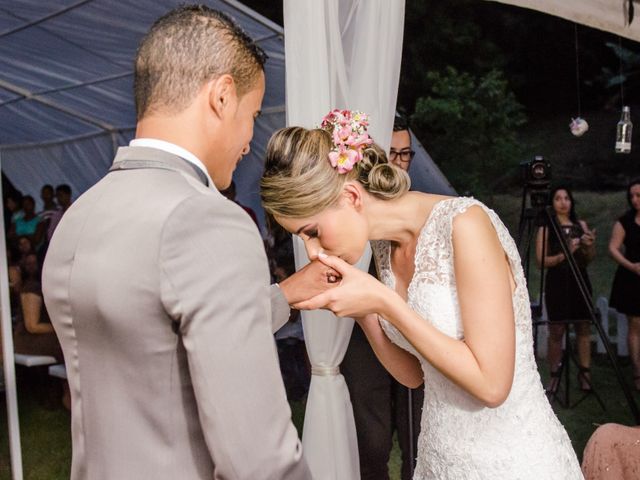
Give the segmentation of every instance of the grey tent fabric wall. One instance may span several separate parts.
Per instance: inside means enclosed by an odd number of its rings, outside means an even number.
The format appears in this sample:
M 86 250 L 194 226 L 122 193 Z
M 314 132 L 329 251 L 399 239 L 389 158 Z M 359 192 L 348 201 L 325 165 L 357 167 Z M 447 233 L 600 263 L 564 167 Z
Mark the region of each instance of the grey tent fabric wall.
M 411 179 L 411 186 L 412 190 L 445 195 L 456 195 L 456 191 L 430 156 L 427 151 L 414 134 L 411 131 L 412 147 L 416 154 L 410 166 L 409 172 Z
M 10 148 L 2 151 L 3 171 L 11 181 L 16 188 L 24 194 L 31 194 L 36 200 L 37 208 L 41 208 L 39 194 L 42 185 L 49 184 L 55 186 L 62 184 L 67 184 L 71 187 L 74 198 L 89 188 L 106 173 L 110 166 L 114 151 L 114 142 L 121 144 L 128 140 L 126 135 L 122 134 L 113 135 L 106 133 L 86 137 L 72 141 L 57 142 L 50 144 Z

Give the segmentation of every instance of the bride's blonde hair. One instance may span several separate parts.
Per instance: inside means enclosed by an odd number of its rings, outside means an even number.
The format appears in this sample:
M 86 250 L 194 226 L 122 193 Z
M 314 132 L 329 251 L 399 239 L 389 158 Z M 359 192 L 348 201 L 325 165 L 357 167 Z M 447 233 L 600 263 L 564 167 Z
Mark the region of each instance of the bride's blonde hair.
M 363 149 L 363 157 L 350 172 L 341 174 L 331 165 L 328 156 L 333 147 L 332 134 L 322 128 L 309 130 L 301 127 L 289 127 L 278 130 L 271 138 L 267 147 L 265 169 L 261 182 L 261 194 L 264 210 L 271 215 L 292 218 L 301 218 L 308 217 L 336 204 L 347 181 L 358 181 L 368 193 L 380 199 L 387 200 L 399 197 L 409 190 L 410 182 L 407 173 L 389 162 L 385 153 L 378 145 L 372 144 Z

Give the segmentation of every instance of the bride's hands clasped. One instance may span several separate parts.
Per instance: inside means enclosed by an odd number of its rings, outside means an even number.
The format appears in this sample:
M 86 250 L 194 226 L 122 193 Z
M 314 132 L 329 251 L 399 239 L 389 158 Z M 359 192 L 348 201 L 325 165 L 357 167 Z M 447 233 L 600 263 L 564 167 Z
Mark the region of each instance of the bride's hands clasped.
M 341 279 L 338 286 L 309 299 L 295 304 L 293 307 L 302 310 L 326 309 L 330 310 L 339 317 L 362 317 L 372 313 L 383 313 L 385 301 L 393 292 L 369 274 L 358 269 L 339 258 L 321 253 L 317 256 L 319 260 L 339 273 Z

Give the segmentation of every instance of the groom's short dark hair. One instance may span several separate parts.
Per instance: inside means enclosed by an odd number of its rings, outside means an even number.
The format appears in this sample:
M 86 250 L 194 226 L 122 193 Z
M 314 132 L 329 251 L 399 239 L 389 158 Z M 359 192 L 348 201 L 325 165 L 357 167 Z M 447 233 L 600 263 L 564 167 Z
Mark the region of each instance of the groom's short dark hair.
M 139 44 L 135 63 L 134 89 L 137 117 L 138 121 L 151 111 L 161 109 L 170 112 L 178 112 L 187 107 L 203 84 L 223 74 L 230 74 L 235 81 L 238 95 L 242 96 L 254 86 L 267 58 L 263 50 L 227 15 L 203 5 L 186 5 L 172 10 L 157 20 Z

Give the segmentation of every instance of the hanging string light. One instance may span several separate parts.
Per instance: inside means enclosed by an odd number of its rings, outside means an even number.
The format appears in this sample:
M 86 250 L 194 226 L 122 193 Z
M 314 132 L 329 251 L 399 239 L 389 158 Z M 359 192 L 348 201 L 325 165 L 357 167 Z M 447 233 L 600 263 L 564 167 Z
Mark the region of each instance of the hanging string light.
M 572 120 L 569 126 L 571 133 L 578 138 L 588 131 L 589 127 L 588 123 L 581 116 L 581 105 L 580 82 L 579 48 L 578 41 L 578 27 L 576 23 L 574 23 L 574 41 L 575 45 L 576 71 L 576 92 L 577 98 L 578 116 Z
M 620 95 L 622 108 L 622 112 L 620 120 L 617 125 L 616 130 L 615 152 L 618 153 L 628 154 L 631 152 L 632 124 L 630 116 L 630 107 L 625 105 L 624 104 L 624 86 L 623 65 L 622 56 L 623 52 L 622 47 L 621 37 L 618 35 L 619 50 L 618 48 L 619 66 L 620 90 Z

